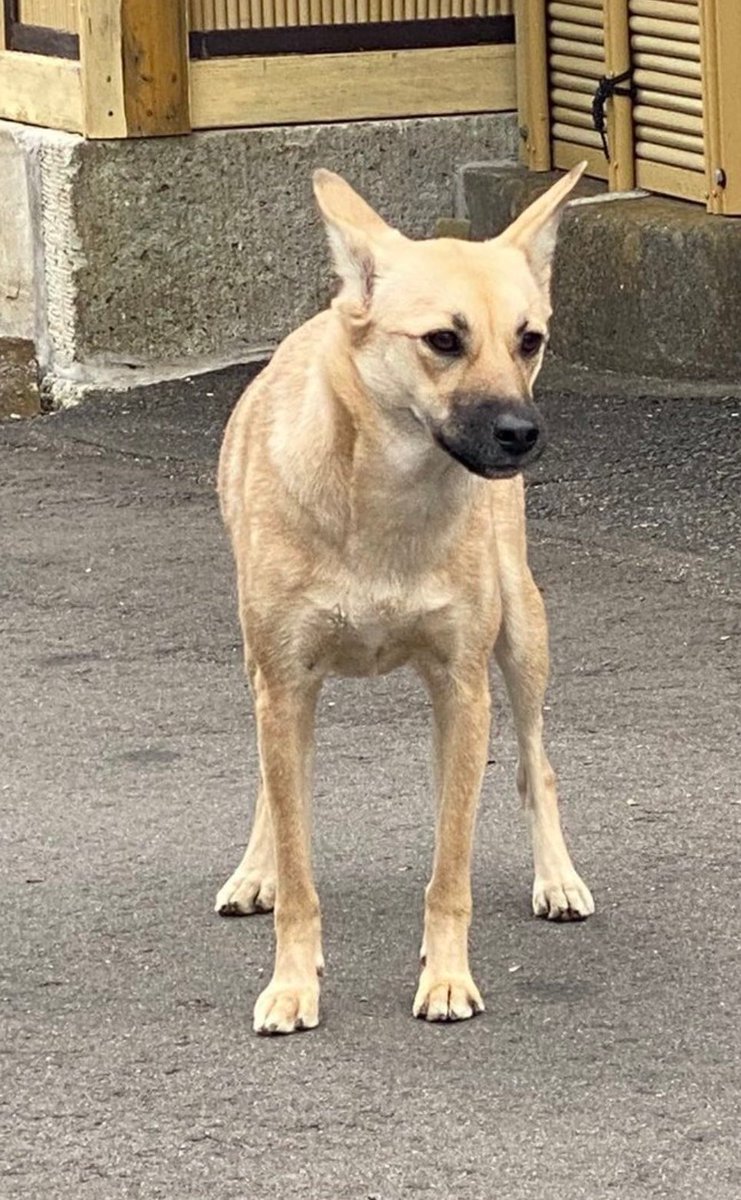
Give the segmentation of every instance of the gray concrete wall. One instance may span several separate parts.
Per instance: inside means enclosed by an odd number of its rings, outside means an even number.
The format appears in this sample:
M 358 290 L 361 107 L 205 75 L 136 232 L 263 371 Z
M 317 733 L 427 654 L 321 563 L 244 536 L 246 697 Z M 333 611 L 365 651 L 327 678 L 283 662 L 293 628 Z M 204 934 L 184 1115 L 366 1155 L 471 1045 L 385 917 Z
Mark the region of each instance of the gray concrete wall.
M 0 338 L 33 339 L 35 319 L 34 248 L 33 225 L 31 207 L 31 193 L 27 171 L 28 157 L 22 145 L 14 138 L 0 136 Z
M 29 208 L 36 213 L 35 244 L 44 265 L 35 290 L 38 352 L 50 386 L 61 397 L 92 383 L 166 376 L 244 360 L 278 340 L 326 302 L 330 288 L 328 256 L 311 194 L 311 172 L 320 164 L 345 174 L 388 219 L 413 235 L 431 235 L 437 218 L 454 215 L 457 173 L 465 163 L 516 161 L 517 133 L 514 113 L 470 116 L 210 132 L 179 138 L 90 143 L 73 136 L 0 124 L 0 144 L 12 155 L 25 155 L 36 194 Z

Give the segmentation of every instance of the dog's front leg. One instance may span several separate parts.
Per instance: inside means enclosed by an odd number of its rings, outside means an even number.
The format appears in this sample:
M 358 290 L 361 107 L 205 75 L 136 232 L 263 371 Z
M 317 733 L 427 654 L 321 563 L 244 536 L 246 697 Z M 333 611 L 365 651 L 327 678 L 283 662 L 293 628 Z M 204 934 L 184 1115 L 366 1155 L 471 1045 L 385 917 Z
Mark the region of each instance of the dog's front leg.
M 275 926 L 276 938 L 275 969 L 270 983 L 255 1003 L 254 1028 L 260 1034 L 287 1033 L 316 1026 L 319 1019 L 319 976 L 322 960 L 319 904 L 312 877 L 309 832 L 307 826 L 308 797 L 304 794 L 309 785 L 307 765 L 312 755 L 317 684 L 293 681 L 289 684 L 269 682 L 258 669 L 255 684 L 258 736 L 263 782 L 273 830 L 276 870 Z
M 486 763 L 490 722 L 490 700 L 487 669 L 485 659 L 458 676 L 438 668 L 423 672 L 432 696 L 438 802 L 436 841 L 433 871 L 426 893 L 422 972 L 413 1007 L 414 1015 L 432 1021 L 463 1020 L 484 1009 L 482 998 L 471 976 L 468 963 L 468 935 L 471 913 L 470 863 L 476 810 Z

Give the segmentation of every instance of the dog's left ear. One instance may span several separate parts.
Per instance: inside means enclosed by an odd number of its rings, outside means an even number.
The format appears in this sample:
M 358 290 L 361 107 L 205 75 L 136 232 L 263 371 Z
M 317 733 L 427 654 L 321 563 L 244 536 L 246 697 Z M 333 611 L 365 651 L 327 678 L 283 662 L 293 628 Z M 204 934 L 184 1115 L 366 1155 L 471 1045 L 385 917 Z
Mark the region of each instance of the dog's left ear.
M 581 161 L 527 208 L 504 232 L 497 240 L 499 244 L 515 246 L 524 253 L 533 274 L 541 290 L 547 295 L 550 289 L 551 270 L 559 223 L 570 194 L 582 175 L 587 165 L 586 161 Z
M 343 297 L 364 309 L 368 306 L 372 295 L 378 252 L 383 239 L 401 237 L 339 176 L 325 169 L 318 169 L 313 176 L 314 193 L 326 226 L 335 267 L 344 285 Z

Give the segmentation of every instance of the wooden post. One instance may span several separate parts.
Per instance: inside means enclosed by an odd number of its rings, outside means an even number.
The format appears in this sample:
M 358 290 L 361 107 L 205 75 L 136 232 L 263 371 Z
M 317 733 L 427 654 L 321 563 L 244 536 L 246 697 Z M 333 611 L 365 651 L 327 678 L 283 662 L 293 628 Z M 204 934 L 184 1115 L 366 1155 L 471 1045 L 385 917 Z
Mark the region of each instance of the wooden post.
M 517 7 L 515 17 L 515 69 L 519 147 L 518 157 L 523 166 L 528 166 L 528 154 L 527 141 L 529 129 L 528 122 L 528 94 L 526 84 L 527 71 L 526 30 L 527 15 L 522 0 L 517 0 Z
M 532 171 L 545 171 L 551 168 L 550 124 L 546 6 L 545 0 L 515 0 L 516 30 L 516 54 L 518 118 L 524 162 Z
M 609 101 L 607 107 L 607 133 L 610 158 L 608 169 L 609 187 L 611 191 L 632 189 L 635 185 L 635 172 L 632 109 L 633 101 L 629 95 L 614 95 Z M 628 5 L 625 0 L 606 0 L 604 11 L 604 38 L 607 72 L 609 76 L 621 75 L 630 68 L 631 60 Z M 629 83 L 622 86 L 627 90 Z
M 737 0 L 706 0 L 699 5 L 703 98 L 703 115 L 708 208 L 710 212 L 727 215 L 741 215 L 741 113 L 738 101 L 738 82 L 741 71 L 741 6 Z
M 119 138 L 180 134 L 190 131 L 187 31 L 185 0 L 80 0 L 80 44 L 85 132 L 89 138 Z

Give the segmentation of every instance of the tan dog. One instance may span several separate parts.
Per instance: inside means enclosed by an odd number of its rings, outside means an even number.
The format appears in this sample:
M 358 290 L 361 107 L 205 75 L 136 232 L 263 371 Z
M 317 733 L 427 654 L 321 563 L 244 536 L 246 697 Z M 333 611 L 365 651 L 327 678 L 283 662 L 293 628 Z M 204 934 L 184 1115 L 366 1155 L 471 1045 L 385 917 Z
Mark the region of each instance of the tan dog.
M 546 340 L 551 263 L 560 213 L 585 164 L 557 182 L 499 238 L 478 244 L 443 239 L 413 243 L 391 228 L 337 175 L 318 170 L 313 183 L 343 287 L 331 307 L 289 336 L 240 400 L 226 429 L 218 473 L 222 512 L 233 541 L 247 668 L 255 699 L 261 774 L 254 825 L 244 859 L 216 898 L 219 914 L 243 914 L 275 907 L 276 957 L 273 978 L 256 1003 L 254 1025 L 258 1033 L 287 1033 L 317 1025 L 322 954 L 319 904 L 312 878 L 309 823 L 314 714 L 321 683 L 327 674 L 376 675 L 411 662 L 428 686 L 433 704 L 437 831 L 433 871 L 426 893 L 422 970 L 412 1012 L 431 1021 L 466 1019 L 484 1008 L 469 969 L 467 943 L 471 911 L 470 866 L 474 819 L 487 756 L 490 719 L 488 663 L 493 648 L 510 693 L 519 744 L 517 784 L 531 827 L 535 873 L 533 912 L 555 920 L 584 918 L 594 911 L 591 894 L 574 869 L 562 836 L 554 777 L 543 748 L 541 712 L 549 666 L 544 607 L 527 565 L 523 481 L 518 473 L 542 449 L 539 418 L 530 396 Z

